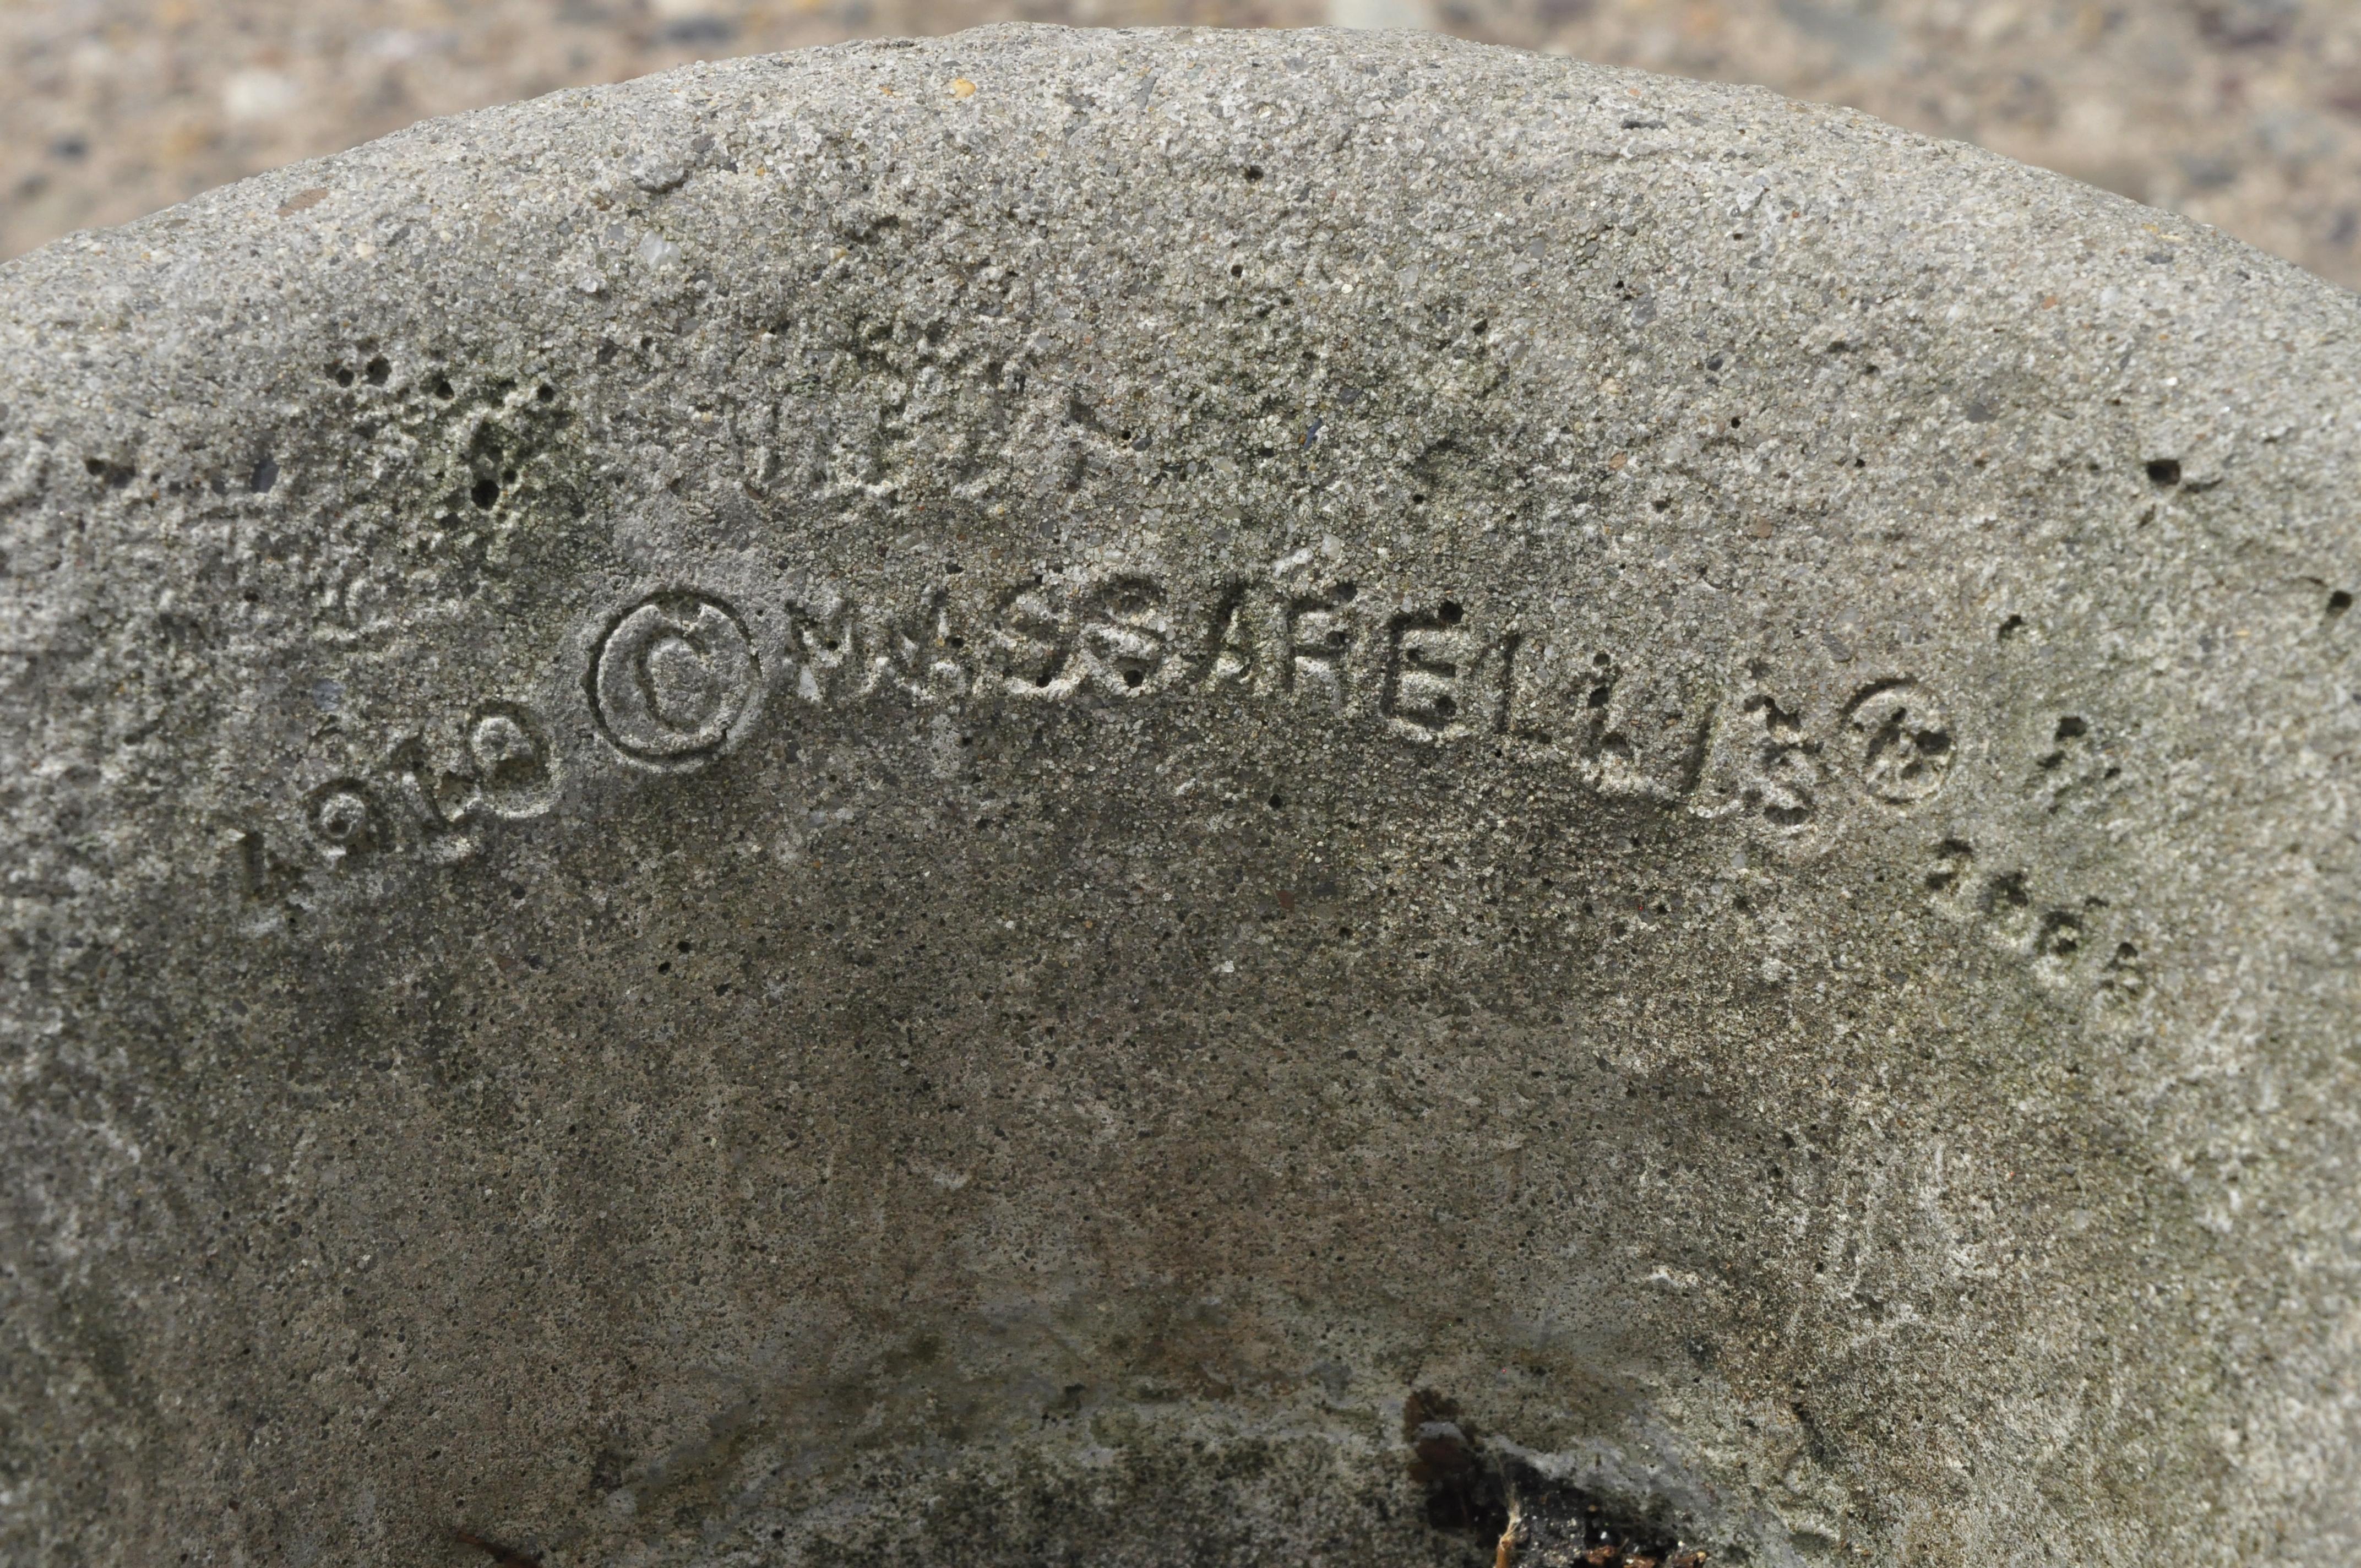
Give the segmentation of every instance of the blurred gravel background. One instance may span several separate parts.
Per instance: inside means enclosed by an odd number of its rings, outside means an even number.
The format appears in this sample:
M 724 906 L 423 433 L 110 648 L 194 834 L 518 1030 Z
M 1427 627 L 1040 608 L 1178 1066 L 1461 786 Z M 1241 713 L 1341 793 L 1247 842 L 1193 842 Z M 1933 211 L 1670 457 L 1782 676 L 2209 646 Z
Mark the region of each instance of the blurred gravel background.
M 1678 74 L 1760 82 L 1795 96 L 1848 104 L 1916 130 L 1967 139 L 2217 225 L 2349 288 L 2361 285 L 2361 0 L 0 0 L 0 258 L 77 228 L 119 222 L 248 173 L 349 146 L 423 118 L 708 58 L 1016 19 L 1089 25 L 1292 26 L 1409 20 L 1467 37 Z

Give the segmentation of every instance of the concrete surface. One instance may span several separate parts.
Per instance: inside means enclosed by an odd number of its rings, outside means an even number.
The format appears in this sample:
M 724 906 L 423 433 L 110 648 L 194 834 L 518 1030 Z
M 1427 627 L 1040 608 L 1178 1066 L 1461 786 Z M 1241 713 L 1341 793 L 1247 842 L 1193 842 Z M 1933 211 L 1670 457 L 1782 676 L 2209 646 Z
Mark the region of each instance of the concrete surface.
M 2356 305 L 2293 267 L 2120 198 L 1841 111 L 1426 38 L 1000 30 L 719 65 L 426 126 L 0 270 L 0 857 L 8 904 L 0 1013 L 0 1557 L 30 1563 L 460 1563 L 514 1550 L 570 1564 L 934 1563 L 1837 1563 L 2347 1564 L 2361 1557 L 2356 1003 Z
M 2361 281 L 2361 9 L 2327 0 L 11 0 L 0 5 L 0 258 L 74 228 L 119 222 L 249 173 L 342 148 L 425 117 L 642 73 L 685 61 L 871 37 L 938 33 L 1007 18 L 1093 25 L 1381 25 L 1422 20 L 1464 37 L 1707 79 L 1758 82 L 1795 96 L 1854 105 L 1916 131 L 1970 140 L 2216 225 L 2349 288 Z

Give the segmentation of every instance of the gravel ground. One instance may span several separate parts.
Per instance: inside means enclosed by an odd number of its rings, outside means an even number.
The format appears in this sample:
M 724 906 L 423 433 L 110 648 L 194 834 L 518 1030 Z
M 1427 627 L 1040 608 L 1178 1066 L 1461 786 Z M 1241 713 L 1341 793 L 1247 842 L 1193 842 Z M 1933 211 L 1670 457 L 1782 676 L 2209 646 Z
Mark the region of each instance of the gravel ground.
M 852 37 L 935 33 L 1008 18 L 1092 25 L 1299 26 L 1415 16 L 1458 35 L 1690 76 L 1758 82 L 1795 96 L 1849 104 L 1909 127 L 1973 141 L 2217 225 L 2347 287 L 2361 286 L 2361 0 L 0 0 L 0 258 L 81 227 L 116 223 L 252 172 L 349 146 L 422 118 L 710 57 L 816 45 Z

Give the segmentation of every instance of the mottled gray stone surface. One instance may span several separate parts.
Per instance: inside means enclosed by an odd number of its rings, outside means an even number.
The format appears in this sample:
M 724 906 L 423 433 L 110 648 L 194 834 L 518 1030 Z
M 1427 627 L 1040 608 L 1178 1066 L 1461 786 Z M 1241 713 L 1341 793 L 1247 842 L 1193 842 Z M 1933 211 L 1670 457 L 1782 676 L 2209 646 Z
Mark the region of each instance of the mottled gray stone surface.
M 564 1563 L 1561 1563 L 1598 1536 L 1737 1563 L 2348 1563 L 2361 1556 L 2355 822 L 2356 303 L 2290 269 L 2147 209 L 1839 111 L 1422 38 L 1001 30 L 721 65 L 438 123 L 0 270 L 6 1103 L 0 1132 L 0 1556 L 30 1563 L 484 1563 L 455 1530 Z

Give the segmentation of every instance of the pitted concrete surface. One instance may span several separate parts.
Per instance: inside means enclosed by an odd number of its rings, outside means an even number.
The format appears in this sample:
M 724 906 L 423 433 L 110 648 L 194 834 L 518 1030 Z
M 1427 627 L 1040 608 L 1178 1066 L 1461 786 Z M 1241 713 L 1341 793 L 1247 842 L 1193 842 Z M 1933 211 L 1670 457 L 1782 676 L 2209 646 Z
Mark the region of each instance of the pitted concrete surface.
M 25 258 L 0 272 L 7 1094 L 0 1229 L 0 1540 L 16 1562 L 733 1563 L 1708 1562 L 2348 1563 L 2357 1555 L 2355 850 L 2356 305 L 2290 267 L 2114 197 L 1839 110 L 1427 38 L 1011 29 L 731 62 L 437 123 Z

